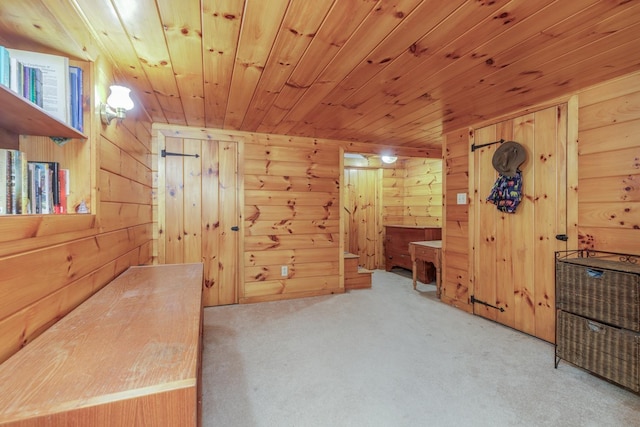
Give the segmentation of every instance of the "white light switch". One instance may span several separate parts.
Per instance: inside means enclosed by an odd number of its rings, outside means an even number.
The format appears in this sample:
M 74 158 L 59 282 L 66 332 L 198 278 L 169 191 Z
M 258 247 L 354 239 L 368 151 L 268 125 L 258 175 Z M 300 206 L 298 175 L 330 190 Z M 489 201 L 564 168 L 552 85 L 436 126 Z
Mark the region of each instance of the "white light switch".
M 462 205 L 467 203 L 467 200 L 466 193 L 457 193 L 457 203 L 458 205 Z
M 286 266 L 281 266 L 281 276 L 283 277 L 288 276 L 288 266 L 284 265 Z

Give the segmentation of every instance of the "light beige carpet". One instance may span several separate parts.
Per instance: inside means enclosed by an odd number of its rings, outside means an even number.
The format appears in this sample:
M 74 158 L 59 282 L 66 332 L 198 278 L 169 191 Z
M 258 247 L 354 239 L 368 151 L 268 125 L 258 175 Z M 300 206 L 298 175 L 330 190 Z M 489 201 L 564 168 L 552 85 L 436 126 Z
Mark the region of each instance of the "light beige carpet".
M 418 292 L 413 291 L 410 276 L 376 270 L 372 289 L 351 291 L 346 294 L 267 303 L 206 308 L 204 318 L 203 388 L 203 426 L 631 426 L 640 426 L 640 396 L 600 379 L 564 362 L 554 369 L 554 347 L 548 343 L 479 317 L 468 314 L 439 302 L 433 285 L 419 285 Z

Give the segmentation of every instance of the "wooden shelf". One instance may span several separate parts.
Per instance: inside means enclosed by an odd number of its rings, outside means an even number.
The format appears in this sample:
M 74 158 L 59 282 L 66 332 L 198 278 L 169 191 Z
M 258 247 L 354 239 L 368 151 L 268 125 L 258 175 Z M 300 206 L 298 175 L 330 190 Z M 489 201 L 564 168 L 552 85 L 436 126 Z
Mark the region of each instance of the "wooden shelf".
M 5 86 L 0 85 L 0 103 L 3 109 L 0 115 L 0 127 L 17 134 L 69 138 L 87 139 L 86 135 L 71 127 L 58 119 L 53 117 L 41 108 L 24 98 L 18 95 Z

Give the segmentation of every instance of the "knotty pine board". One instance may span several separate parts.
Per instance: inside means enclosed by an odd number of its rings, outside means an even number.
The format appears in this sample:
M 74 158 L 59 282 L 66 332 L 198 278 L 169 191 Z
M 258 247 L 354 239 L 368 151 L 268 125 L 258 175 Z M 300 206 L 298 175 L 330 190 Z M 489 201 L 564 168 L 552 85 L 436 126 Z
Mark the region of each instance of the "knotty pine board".
M 201 252 L 203 237 L 202 231 L 203 227 L 202 183 L 204 172 L 202 168 L 203 154 L 201 145 L 201 141 L 188 139 L 182 140 L 182 148 L 184 153 L 193 154 L 199 157 L 186 156 L 182 158 L 183 164 L 182 190 L 183 194 L 183 223 L 178 225 L 182 228 L 181 250 L 183 254 L 183 262 L 188 263 L 201 262 L 203 257 Z
M 275 100 L 281 87 L 285 85 L 292 71 L 299 62 L 318 32 L 320 27 L 325 21 L 325 16 L 332 6 L 334 0 L 317 0 L 313 2 L 293 2 L 289 4 L 281 24 L 283 28 L 296 29 L 292 31 L 280 31 L 275 39 L 268 57 L 261 72 L 261 77 L 257 84 L 256 91 L 251 101 L 250 107 L 246 112 L 243 122 L 247 129 L 256 129 L 269 108 Z
M 255 266 L 245 266 L 244 273 L 246 282 L 257 281 L 281 280 L 287 278 L 303 278 L 305 277 L 314 278 L 325 275 L 339 275 L 339 261 L 328 261 L 322 262 L 314 260 L 306 263 L 296 259 L 288 269 L 288 273 L 284 278 L 281 274 L 280 264 Z
M 245 236 L 256 235 L 264 235 L 266 234 L 276 236 L 280 235 L 297 234 L 324 233 L 339 233 L 339 220 L 289 220 L 273 221 L 248 219 L 248 221 L 245 221 Z
M 640 250 L 637 243 L 640 236 L 640 223 L 637 219 L 640 199 L 640 169 L 638 160 L 640 156 L 640 147 L 635 136 L 640 130 L 640 74 L 637 72 L 612 81 L 603 83 L 582 91 L 579 95 L 579 137 L 577 194 L 578 198 L 578 242 L 580 247 L 616 252 L 638 254 Z
M 472 282 L 468 272 L 473 268 L 469 255 L 470 242 L 473 236 L 473 231 L 469 225 L 469 204 L 471 200 L 465 205 L 458 205 L 455 195 L 459 193 L 464 193 L 470 196 L 469 187 L 469 153 L 471 142 L 469 130 L 464 129 L 446 135 L 443 149 L 444 161 L 447 166 L 452 162 L 457 166 L 455 168 L 443 167 L 443 190 L 447 196 L 444 201 L 443 216 L 446 220 L 445 226 L 443 230 L 443 247 L 442 268 L 443 274 L 441 300 L 446 303 L 460 308 L 465 311 L 472 312 L 474 308 L 469 303 L 469 296 L 473 293 Z M 447 225 L 452 221 L 460 225 L 454 230 Z
M 622 176 L 598 177 L 583 179 L 580 180 L 580 185 L 578 192 L 581 203 L 604 202 L 612 202 L 616 203 L 625 202 L 640 202 L 640 176 L 636 175 L 624 175 Z M 601 191 L 604 189 L 608 191 Z
M 334 220 L 339 218 L 339 206 L 333 205 L 329 206 L 307 206 L 303 205 L 285 206 L 257 205 L 249 205 L 245 206 L 245 214 L 247 221 L 259 220 L 277 220 L 281 221 L 286 220 Z
M 292 71 L 287 84 L 283 85 L 279 90 L 277 97 L 266 113 L 264 121 L 272 128 L 279 124 L 304 93 L 301 89 L 311 86 L 326 66 L 331 62 L 348 39 L 359 29 L 360 21 L 364 19 L 374 11 L 375 5 L 372 1 L 367 8 L 364 3 L 354 2 L 336 2 L 329 11 L 326 19 L 321 28 L 323 33 L 323 37 L 313 37 L 301 60 Z M 260 126 L 257 131 L 265 131 Z
M 242 215 L 241 208 L 244 194 L 241 180 L 244 175 L 241 163 L 244 161 L 243 150 L 236 141 L 219 141 L 218 154 L 220 169 L 218 176 L 219 184 L 219 195 L 222 208 L 219 213 L 221 224 L 226 229 L 221 231 L 218 242 L 219 296 L 221 303 L 237 303 L 239 299 L 239 290 L 237 284 L 241 282 L 241 272 L 242 246 L 240 242 L 242 236 L 231 230 L 231 227 L 240 226 Z
M 105 170 L 101 170 L 99 174 L 99 180 L 101 192 L 101 201 L 151 204 L 151 193 L 148 184 L 133 181 L 127 177 L 115 174 Z
M 315 277 L 312 281 L 309 277 L 297 278 L 286 278 L 275 280 L 256 281 L 246 282 L 245 287 L 245 295 L 240 301 L 246 303 L 269 301 L 291 298 L 296 298 L 323 295 L 340 293 L 344 293 L 344 288 L 340 287 L 339 275 L 323 275 L 325 276 Z
M 259 81 L 278 32 L 278 26 L 272 25 L 263 26 L 263 22 L 282 22 L 289 2 L 280 1 L 269 3 L 258 0 L 252 0 L 245 3 L 245 8 L 242 18 L 243 23 L 239 36 L 238 48 L 235 54 L 234 69 L 230 87 L 225 117 L 224 127 L 239 129 L 244 119 L 245 113 Z
M 109 202 L 102 202 L 100 207 L 101 213 L 101 220 L 100 224 L 102 232 L 107 232 L 112 231 L 130 226 L 149 224 L 153 222 L 152 211 L 152 206 L 145 204 L 133 204 Z
M 245 267 L 250 266 L 260 266 L 279 265 L 301 263 L 301 264 L 317 262 L 328 262 L 335 261 L 335 249 L 331 248 L 315 248 L 313 249 L 291 249 L 281 250 L 259 251 L 249 251 L 245 252 Z
M 310 189 L 329 192 L 336 191 L 339 189 L 338 183 L 335 179 L 329 178 L 289 176 L 250 175 L 245 178 L 245 189 L 250 190 L 257 190 L 290 191 L 309 191 Z
M 296 104 L 290 104 L 290 111 L 271 132 L 281 134 L 288 134 L 302 122 L 313 110 L 358 63 L 365 60 L 370 51 L 382 42 L 388 33 L 398 26 L 405 15 L 411 13 L 421 2 L 417 0 L 405 0 L 400 3 L 384 8 L 375 8 L 365 19 L 340 50 L 333 58 L 329 66 L 323 69 L 321 73 L 317 76 L 317 80 L 326 83 L 321 85 L 312 85 L 304 90 L 304 94 L 298 99 Z
M 182 109 L 186 118 L 186 124 L 190 126 L 203 126 L 205 122 L 204 88 L 202 83 L 203 79 L 203 69 L 202 22 L 205 15 L 201 15 L 201 4 L 193 2 L 185 2 L 179 3 L 171 1 L 160 1 L 156 3 L 160 16 L 174 24 L 165 26 L 164 36 L 167 42 L 168 58 L 170 58 L 175 76 L 175 83 L 182 102 Z M 152 84 L 157 84 L 151 78 Z M 140 3 L 139 7 L 146 7 Z M 136 34 L 150 34 L 144 32 Z M 146 27 L 140 31 L 146 31 Z

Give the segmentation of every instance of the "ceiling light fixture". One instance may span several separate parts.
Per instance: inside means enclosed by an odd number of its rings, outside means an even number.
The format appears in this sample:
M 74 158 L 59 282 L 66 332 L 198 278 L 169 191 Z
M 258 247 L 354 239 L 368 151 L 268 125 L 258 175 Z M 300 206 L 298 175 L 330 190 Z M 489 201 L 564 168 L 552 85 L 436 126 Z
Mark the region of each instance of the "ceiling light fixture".
M 102 122 L 106 125 L 110 124 L 111 121 L 116 118 L 121 122 L 126 116 L 126 111 L 133 109 L 134 104 L 129 95 L 130 93 L 130 89 L 123 86 L 113 85 L 110 88 L 111 92 L 107 100 L 106 104 L 101 104 L 101 116 Z
M 382 155 L 381 158 L 382 162 L 389 164 L 395 163 L 397 160 L 397 156 Z

